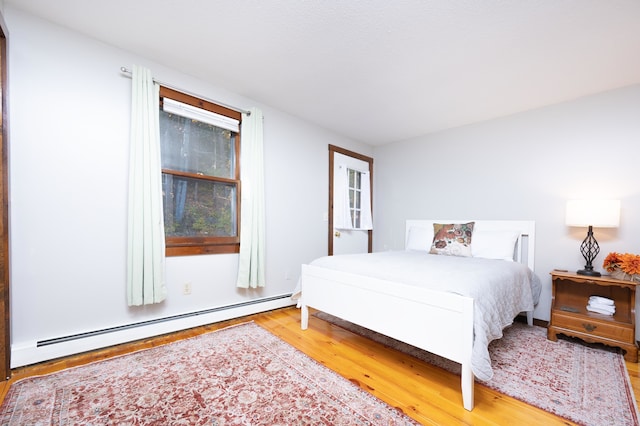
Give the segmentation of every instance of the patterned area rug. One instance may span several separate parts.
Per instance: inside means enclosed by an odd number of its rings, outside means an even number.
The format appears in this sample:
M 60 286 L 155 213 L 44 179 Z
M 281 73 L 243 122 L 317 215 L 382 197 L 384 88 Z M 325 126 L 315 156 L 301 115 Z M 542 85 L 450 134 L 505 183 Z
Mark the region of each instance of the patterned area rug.
M 12 385 L 0 411 L 0 425 L 69 425 L 73 424 L 148 425 L 331 425 L 416 425 L 414 421 L 320 364 L 254 323 L 246 323 L 189 339 L 40 377 L 27 378 Z
M 492 342 L 489 347 L 495 376 L 489 381 L 478 383 L 574 422 L 591 426 L 638 425 L 638 411 L 623 356 L 616 351 L 576 343 L 560 339 L 556 343 L 546 339 L 546 328 L 532 327 L 519 323 L 515 323 L 505 330 L 503 337 Z M 460 365 L 456 363 L 324 313 L 319 311 L 314 315 L 324 320 L 435 365 L 460 375 Z

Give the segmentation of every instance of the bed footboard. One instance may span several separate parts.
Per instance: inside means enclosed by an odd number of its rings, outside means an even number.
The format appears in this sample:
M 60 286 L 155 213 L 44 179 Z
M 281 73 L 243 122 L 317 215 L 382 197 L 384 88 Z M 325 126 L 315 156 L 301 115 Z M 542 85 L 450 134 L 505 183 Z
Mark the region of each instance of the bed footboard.
M 465 409 L 472 411 L 474 404 L 474 377 L 471 367 L 473 336 L 473 299 L 452 293 L 444 293 L 338 271 L 310 265 L 303 265 L 301 284 L 301 329 L 307 329 L 309 316 L 308 308 L 311 307 L 330 314 L 459 363 L 462 367 L 461 382 L 463 405 Z

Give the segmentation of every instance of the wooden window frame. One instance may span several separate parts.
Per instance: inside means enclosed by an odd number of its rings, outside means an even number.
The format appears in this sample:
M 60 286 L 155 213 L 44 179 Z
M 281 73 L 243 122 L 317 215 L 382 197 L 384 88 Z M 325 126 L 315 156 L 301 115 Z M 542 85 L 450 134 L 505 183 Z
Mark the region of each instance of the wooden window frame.
M 230 237 L 165 237 L 165 253 L 167 257 L 176 256 L 234 253 L 239 253 L 240 243 L 240 220 L 241 198 L 240 163 L 240 142 L 241 134 L 237 133 L 235 140 L 235 175 L 233 179 L 209 176 L 204 176 L 197 174 L 172 170 L 163 169 L 162 172 L 177 176 L 236 185 L 236 213 L 237 235 Z M 163 99 L 165 97 L 196 107 L 200 108 L 235 119 L 241 122 L 242 118 L 241 113 L 195 96 L 183 93 L 165 86 L 160 86 L 160 107 L 162 107 Z

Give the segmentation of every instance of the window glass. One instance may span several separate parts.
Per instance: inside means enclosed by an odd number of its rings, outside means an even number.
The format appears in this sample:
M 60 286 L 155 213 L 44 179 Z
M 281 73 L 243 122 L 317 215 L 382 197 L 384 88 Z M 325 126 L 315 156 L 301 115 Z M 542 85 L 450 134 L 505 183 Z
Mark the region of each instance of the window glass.
M 349 181 L 349 200 L 350 212 L 352 223 L 355 228 L 359 228 L 361 225 L 361 181 L 362 173 L 356 170 L 348 169 Z
M 160 110 L 160 123 L 162 158 L 162 168 L 211 176 L 230 178 L 235 178 L 235 133 L 209 124 Z
M 204 237 L 237 236 L 236 216 L 235 212 L 237 195 L 235 185 L 206 180 L 187 178 L 163 173 L 165 232 L 165 236 L 186 237 Z

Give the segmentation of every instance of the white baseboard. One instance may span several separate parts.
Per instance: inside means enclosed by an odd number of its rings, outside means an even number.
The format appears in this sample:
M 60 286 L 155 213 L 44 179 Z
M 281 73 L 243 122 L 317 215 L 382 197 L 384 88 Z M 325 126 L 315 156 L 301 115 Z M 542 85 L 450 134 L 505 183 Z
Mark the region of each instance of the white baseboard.
M 278 299 L 231 307 L 203 314 L 183 317 L 173 320 L 166 321 L 94 335 L 43 346 L 38 346 L 36 341 L 11 346 L 11 368 L 24 366 L 84 352 L 151 337 L 213 323 L 294 305 L 296 303 L 288 297 Z

